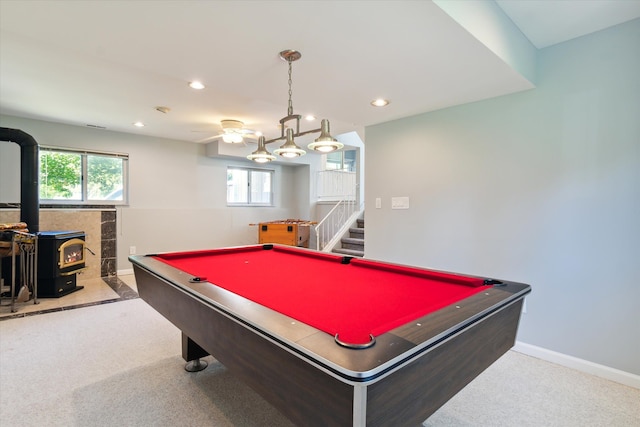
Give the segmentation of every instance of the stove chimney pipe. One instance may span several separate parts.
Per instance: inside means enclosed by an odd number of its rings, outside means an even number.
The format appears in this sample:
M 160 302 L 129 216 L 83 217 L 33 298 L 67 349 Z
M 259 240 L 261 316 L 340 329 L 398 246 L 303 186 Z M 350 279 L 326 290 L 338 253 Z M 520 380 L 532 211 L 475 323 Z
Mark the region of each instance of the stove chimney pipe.
M 20 130 L 0 127 L 0 141 L 5 141 L 17 143 L 21 148 L 21 179 L 20 220 L 26 223 L 30 232 L 35 233 L 39 233 L 39 148 L 38 144 L 32 136 Z

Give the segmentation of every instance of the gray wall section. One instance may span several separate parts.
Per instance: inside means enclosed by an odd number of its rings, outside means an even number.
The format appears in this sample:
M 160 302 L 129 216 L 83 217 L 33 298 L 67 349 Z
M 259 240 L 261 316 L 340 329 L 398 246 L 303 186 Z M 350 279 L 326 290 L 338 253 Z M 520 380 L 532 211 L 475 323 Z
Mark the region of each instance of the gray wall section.
M 20 199 L 20 188 L 21 182 L 20 177 L 21 167 L 20 162 L 21 150 L 19 145 L 12 142 L 0 141 L 0 202 L 18 202 Z M 6 127 L 0 121 L 0 127 Z
M 255 167 L 254 163 L 247 161 L 206 157 L 204 145 L 180 141 L 127 134 L 0 115 L 0 126 L 20 129 L 30 134 L 42 145 L 129 153 L 129 179 L 130 185 L 129 206 L 117 207 L 117 249 L 118 271 L 132 268 L 128 262 L 129 246 L 135 246 L 138 254 L 252 244 L 258 241 L 257 227 L 248 224 L 287 218 L 311 219 L 310 186 L 309 166 L 286 166 L 273 164 L 264 167 L 275 170 L 274 207 L 226 207 L 226 172 L 228 164 Z M 20 202 L 19 164 L 20 152 L 17 144 L 0 143 L 0 166 L 0 203 Z
M 533 285 L 518 337 L 520 341 L 635 374 L 640 374 L 640 152 L 640 19 L 539 51 L 537 89 L 395 121 L 366 128 L 366 210 L 367 230 L 366 257 L 371 258 L 525 282 Z M 409 210 L 391 210 L 393 196 L 409 196 Z M 381 198 L 383 208 L 375 209 L 375 198 Z

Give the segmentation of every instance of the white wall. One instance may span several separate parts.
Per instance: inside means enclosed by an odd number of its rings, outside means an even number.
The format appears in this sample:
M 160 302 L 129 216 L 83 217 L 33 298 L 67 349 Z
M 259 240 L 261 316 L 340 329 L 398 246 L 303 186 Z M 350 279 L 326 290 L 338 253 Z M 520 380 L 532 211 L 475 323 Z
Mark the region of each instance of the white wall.
M 366 128 L 366 162 L 369 171 L 386 171 L 366 174 L 367 257 L 377 259 L 525 282 L 533 287 L 518 335 L 520 341 L 634 374 L 640 373 L 640 143 L 640 19 L 539 51 L 536 89 Z M 391 196 L 410 196 L 410 210 L 390 210 Z M 382 209 L 375 209 L 375 198 L 382 198 Z
M 274 207 L 226 207 L 226 170 L 228 165 L 256 166 L 253 162 L 222 158 L 210 158 L 205 155 L 205 146 L 193 143 L 99 130 L 0 115 L 0 126 L 20 129 L 34 137 L 40 145 L 90 149 L 129 153 L 130 195 L 129 206 L 117 207 L 118 271 L 132 268 L 127 259 L 130 246 L 136 246 L 137 254 L 251 244 L 258 242 L 258 229 L 248 224 L 286 218 L 308 218 L 311 213 L 309 166 L 268 165 L 264 167 L 275 170 Z M 1 142 L 0 147 L 0 203 L 19 202 L 20 149 L 17 144 Z

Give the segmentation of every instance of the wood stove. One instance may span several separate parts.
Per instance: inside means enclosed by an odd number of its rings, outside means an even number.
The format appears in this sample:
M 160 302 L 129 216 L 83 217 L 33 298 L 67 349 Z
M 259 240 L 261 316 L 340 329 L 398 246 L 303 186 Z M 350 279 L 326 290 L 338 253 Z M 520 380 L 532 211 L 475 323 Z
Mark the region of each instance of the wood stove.
M 85 268 L 85 233 L 81 231 L 45 231 L 38 233 L 39 244 L 38 265 L 38 296 L 43 297 L 60 297 L 84 288 L 76 285 L 76 274 Z

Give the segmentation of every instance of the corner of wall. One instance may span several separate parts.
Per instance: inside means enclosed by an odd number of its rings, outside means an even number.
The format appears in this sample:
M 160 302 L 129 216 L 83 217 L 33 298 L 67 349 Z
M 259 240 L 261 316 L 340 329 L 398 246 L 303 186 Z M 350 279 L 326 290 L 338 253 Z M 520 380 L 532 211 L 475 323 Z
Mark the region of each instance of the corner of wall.
M 521 31 L 507 16 L 496 2 L 488 0 L 479 0 L 462 2 L 443 0 L 433 0 L 435 4 L 511 67 L 533 85 L 536 85 L 536 72 L 537 50 Z

